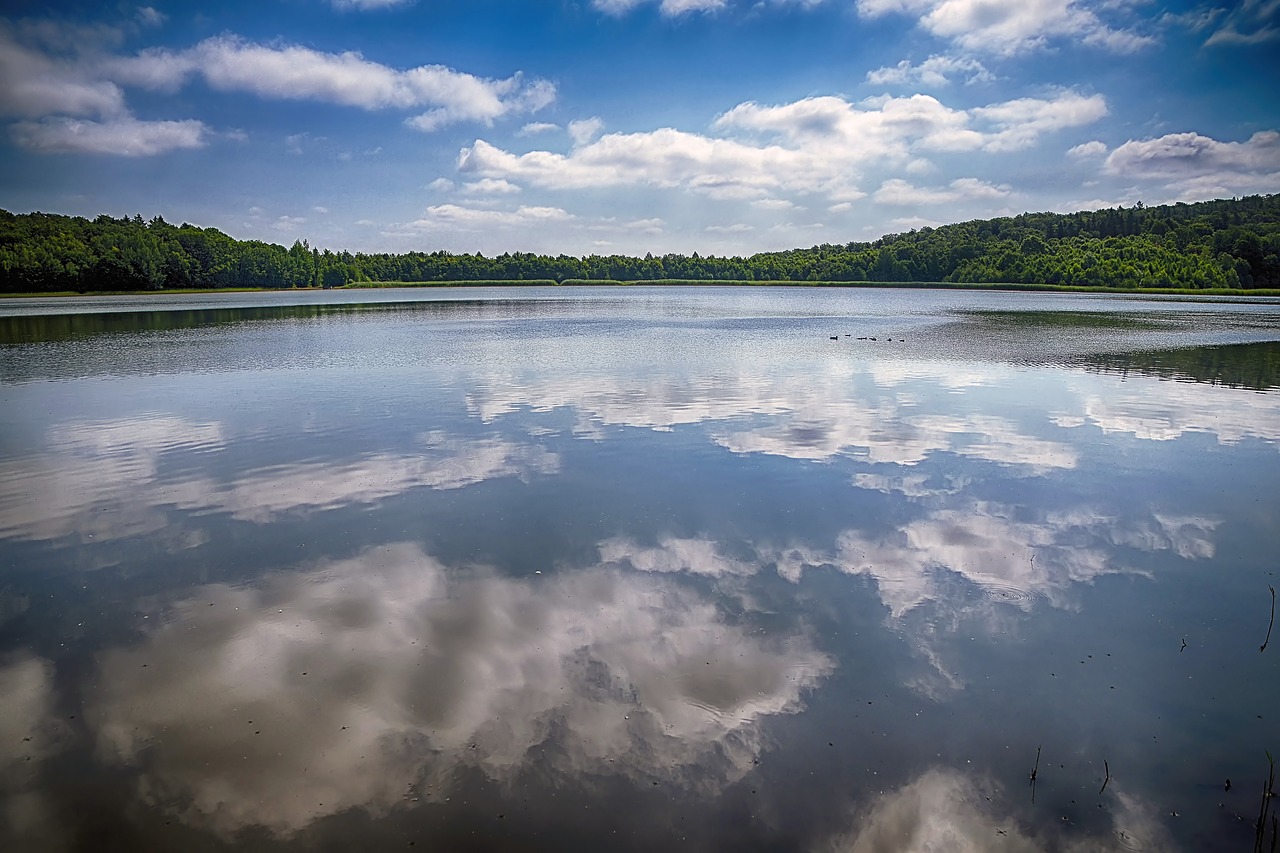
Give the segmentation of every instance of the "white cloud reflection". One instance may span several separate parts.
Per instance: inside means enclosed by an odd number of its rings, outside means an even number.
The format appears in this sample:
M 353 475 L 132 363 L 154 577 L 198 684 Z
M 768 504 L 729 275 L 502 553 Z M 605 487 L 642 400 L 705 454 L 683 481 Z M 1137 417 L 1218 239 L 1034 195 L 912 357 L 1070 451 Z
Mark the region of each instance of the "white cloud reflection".
M 1273 393 L 1262 393 L 1208 384 L 1162 381 L 1157 386 L 1159 393 L 1152 393 L 1152 380 L 1137 382 L 1107 376 L 1076 379 L 1072 384 L 1080 402 L 1079 412 L 1063 412 L 1059 418 L 1079 417 L 1084 422 L 1096 425 L 1105 432 L 1129 434 L 1139 439 L 1159 441 L 1173 440 L 1189 433 L 1213 434 L 1221 444 L 1234 444 L 1249 438 L 1263 439 L 1280 449 L 1280 408 Z
M 538 446 L 519 444 L 497 438 L 455 439 L 437 431 L 420 436 L 417 453 L 375 453 L 343 463 L 309 462 L 282 464 L 252 470 L 226 481 L 207 476 L 164 476 L 160 461 L 166 453 L 180 454 L 187 463 L 197 454 L 219 452 L 229 441 L 222 426 L 171 417 L 140 417 L 126 419 L 61 424 L 50 430 L 46 452 L 0 461 L 0 538 L 43 540 L 69 536 L 100 539 L 163 533 L 174 550 L 202 543 L 204 534 L 171 526 L 167 506 L 200 513 L 224 513 L 243 521 L 266 522 L 290 512 L 316 512 L 354 504 L 372 504 L 414 488 L 455 489 L 494 478 L 555 473 L 560 457 Z
M 875 578 L 881 599 L 895 619 L 926 603 L 946 603 L 954 598 L 954 580 L 958 577 L 975 586 L 985 600 L 1029 607 L 1038 599 L 1059 607 L 1071 607 L 1071 587 L 1107 574 L 1140 572 L 1118 556 L 1117 546 L 1146 552 L 1169 551 L 1184 559 L 1204 559 L 1214 556 L 1212 534 L 1218 523 L 1212 519 L 1155 514 L 1139 519 L 1111 517 L 1088 508 L 1048 513 L 1034 520 L 1023 519 L 1015 508 L 979 502 L 970 506 L 936 509 L 892 531 L 877 535 L 852 529 L 841 534 L 833 550 L 824 552 L 797 545 L 780 550 L 775 560 L 780 575 L 797 582 L 807 568 L 828 565 L 846 573 Z
M 66 846 L 48 801 L 36 778 L 42 761 L 61 749 L 69 736 L 63 725 L 56 717 L 53 687 L 53 666 L 49 661 L 26 654 L 0 661 L 0 838 L 17 850 L 58 850 Z
M 1113 829 L 1105 834 L 1071 838 L 1049 837 L 1044 833 L 1028 834 L 1016 817 L 998 805 L 1002 800 L 998 787 L 992 782 L 948 769 L 930 769 L 905 785 L 875 798 L 850 832 L 829 844 L 831 853 L 901 853 L 905 851 L 949 851 L 955 853 L 1033 853 L 1049 849 L 1075 853 L 1145 849 L 1176 850 L 1151 809 L 1122 791 L 1112 795 L 1118 807 L 1111 812 Z
M 534 767 L 580 781 L 600 773 L 659 780 L 709 792 L 744 775 L 763 746 L 762 723 L 767 716 L 799 711 L 802 696 L 835 666 L 801 634 L 765 638 L 727 621 L 711 602 L 663 577 L 612 570 L 569 571 L 521 580 L 448 569 L 409 543 L 366 550 L 355 558 L 268 577 L 258 588 L 208 586 L 177 606 L 139 645 L 103 654 L 97 691 L 88 699 L 89 717 L 105 759 L 141 768 L 140 798 L 156 806 L 181 802 L 183 819 L 228 834 L 252 824 L 286 836 L 320 817 L 356 807 L 383 815 L 412 792 L 427 798 L 445 796 L 461 770 L 470 769 L 505 784 Z

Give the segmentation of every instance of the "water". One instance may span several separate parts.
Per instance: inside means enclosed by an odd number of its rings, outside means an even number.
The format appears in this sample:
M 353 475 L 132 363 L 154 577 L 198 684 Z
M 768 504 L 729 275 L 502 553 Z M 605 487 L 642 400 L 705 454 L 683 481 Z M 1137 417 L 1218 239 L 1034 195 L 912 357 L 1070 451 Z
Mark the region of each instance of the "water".
M 911 850 L 1251 850 L 1269 751 L 1280 755 L 1280 633 L 1262 653 L 1280 548 L 1280 304 L 904 290 L 517 288 L 0 302 L 0 849 L 200 849 Z

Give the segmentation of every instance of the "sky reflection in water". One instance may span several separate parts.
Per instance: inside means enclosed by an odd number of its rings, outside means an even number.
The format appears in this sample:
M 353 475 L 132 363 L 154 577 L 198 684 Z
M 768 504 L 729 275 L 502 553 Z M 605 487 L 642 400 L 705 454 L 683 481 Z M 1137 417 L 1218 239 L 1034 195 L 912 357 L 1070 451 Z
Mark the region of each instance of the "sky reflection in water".
M 751 849 L 1235 849 L 1248 842 L 1280 690 L 1274 654 L 1259 653 L 1279 536 L 1280 414 L 1272 381 L 1280 308 L 953 294 L 705 291 L 499 295 L 502 299 L 351 309 L 321 306 L 127 317 L 6 323 L 0 430 L 0 839 L 14 849 L 362 846 Z M 1041 750 L 1034 804 L 1026 781 Z

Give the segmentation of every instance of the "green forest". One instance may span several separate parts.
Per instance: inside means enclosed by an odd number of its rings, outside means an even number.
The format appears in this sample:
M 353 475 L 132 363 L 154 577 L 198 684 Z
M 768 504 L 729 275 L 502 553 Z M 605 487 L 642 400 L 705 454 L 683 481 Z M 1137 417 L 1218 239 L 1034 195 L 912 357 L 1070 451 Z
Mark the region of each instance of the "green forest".
M 1280 194 L 1186 204 L 1122 207 L 1070 214 L 1032 213 L 890 234 L 876 240 L 732 257 L 669 254 L 658 257 L 505 254 L 495 257 L 438 251 L 397 254 L 335 252 L 298 241 L 289 247 L 253 240 L 239 241 L 213 228 L 171 224 L 162 218 L 99 216 L 93 219 L 41 213 L 15 214 L 0 210 L 0 293 L 105 292 L 238 287 L 271 288 L 330 287 L 367 283 L 458 283 L 611 281 L 626 282 L 792 282 L 953 283 L 1096 286 L 1118 288 L 1256 289 L 1280 287 Z

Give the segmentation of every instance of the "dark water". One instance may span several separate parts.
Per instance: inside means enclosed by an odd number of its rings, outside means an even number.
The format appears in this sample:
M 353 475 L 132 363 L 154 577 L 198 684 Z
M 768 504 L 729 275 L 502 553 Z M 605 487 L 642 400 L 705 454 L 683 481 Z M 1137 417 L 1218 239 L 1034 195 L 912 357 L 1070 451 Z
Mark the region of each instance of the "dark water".
M 1179 302 L 1049 295 L 890 291 L 554 289 L 171 297 L 162 303 L 98 300 L 0 301 L 0 818 L 0 850 L 79 850 L 1251 850 L 1269 751 L 1280 756 L 1280 633 L 1261 651 L 1280 565 L 1280 303 Z

